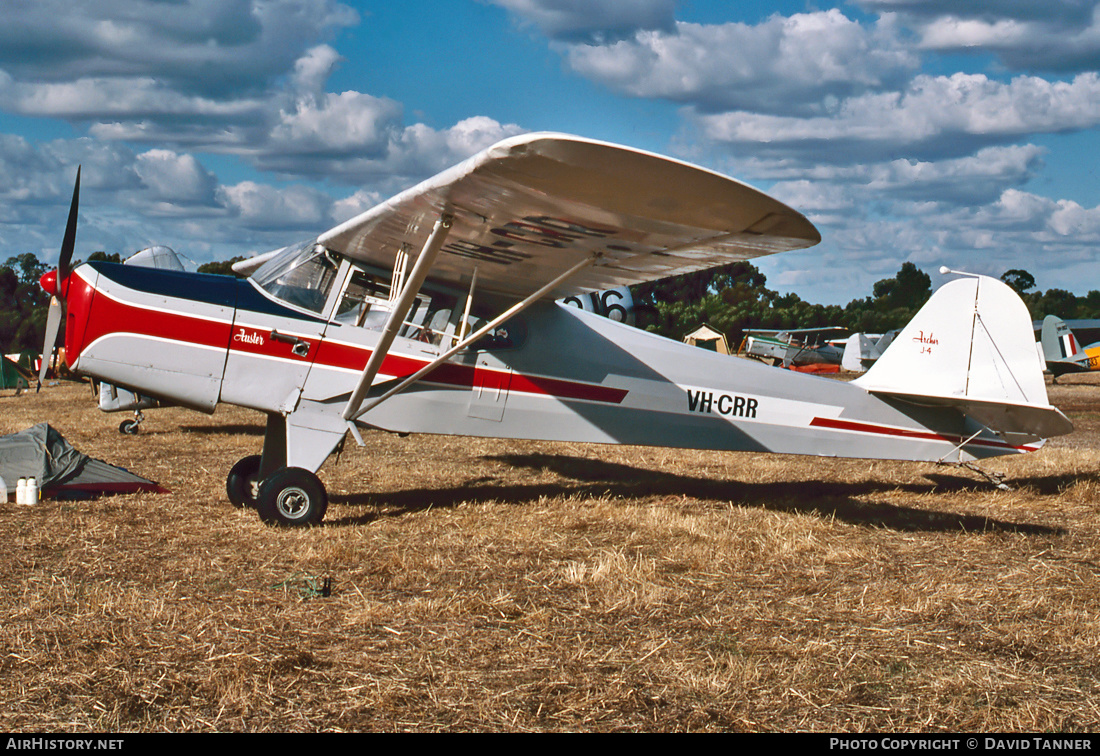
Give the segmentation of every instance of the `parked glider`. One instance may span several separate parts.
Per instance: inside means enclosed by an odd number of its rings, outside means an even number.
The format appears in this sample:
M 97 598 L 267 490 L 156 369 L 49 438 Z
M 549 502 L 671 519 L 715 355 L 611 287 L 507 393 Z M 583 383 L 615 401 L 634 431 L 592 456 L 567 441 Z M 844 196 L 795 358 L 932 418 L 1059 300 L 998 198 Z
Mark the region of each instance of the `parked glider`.
M 1040 341 L 1047 368 L 1056 378 L 1067 373 L 1087 372 L 1100 369 L 1100 342 L 1082 348 L 1068 325 L 1061 319 L 1053 315 L 1047 315 L 1043 322 Z
M 769 196 L 725 176 L 661 156 L 566 135 L 534 134 L 508 139 L 303 244 L 270 255 L 248 280 L 96 262 L 69 269 L 75 238 L 79 173 L 58 268 L 41 282 L 67 310 L 66 343 L 72 369 L 156 399 L 212 413 L 220 402 L 254 408 L 268 416 L 262 453 L 239 460 L 227 477 L 227 495 L 236 506 L 254 505 L 264 521 L 295 525 L 319 523 L 327 507 L 326 489 L 315 473 L 350 432 L 361 444 L 360 429 L 878 458 L 958 462 L 1037 449 L 1043 438 L 1071 431 L 1069 420 L 1048 404 L 1026 308 L 1008 286 L 984 277 L 965 277 L 943 285 L 875 367 L 854 384 L 771 369 L 664 339 L 555 300 L 816 244 L 820 234 L 805 217 Z

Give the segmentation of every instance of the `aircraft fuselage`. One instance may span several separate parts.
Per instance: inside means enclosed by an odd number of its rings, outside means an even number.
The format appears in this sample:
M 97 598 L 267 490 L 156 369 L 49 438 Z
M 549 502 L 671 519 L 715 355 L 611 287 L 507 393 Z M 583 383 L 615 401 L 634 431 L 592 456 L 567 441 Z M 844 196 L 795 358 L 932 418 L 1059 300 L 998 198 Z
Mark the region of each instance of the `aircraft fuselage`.
M 396 431 L 891 459 L 960 460 L 1033 450 L 1038 444 L 1007 442 L 950 408 L 917 406 L 881 397 L 845 382 L 793 373 L 691 347 L 558 303 L 542 302 L 509 323 L 511 333 L 460 353 L 418 382 L 359 417 L 361 425 Z M 340 281 L 317 314 L 275 299 L 251 282 L 226 277 L 91 262 L 74 270 L 69 288 L 67 350 L 73 370 L 167 401 L 211 413 L 220 402 L 248 407 L 286 420 L 286 455 L 275 462 L 317 470 L 348 428 L 339 415 L 378 338 L 378 330 L 338 318 Z M 383 363 L 376 384 L 407 376 L 434 359 L 443 349 L 426 338 L 423 326 L 398 337 Z

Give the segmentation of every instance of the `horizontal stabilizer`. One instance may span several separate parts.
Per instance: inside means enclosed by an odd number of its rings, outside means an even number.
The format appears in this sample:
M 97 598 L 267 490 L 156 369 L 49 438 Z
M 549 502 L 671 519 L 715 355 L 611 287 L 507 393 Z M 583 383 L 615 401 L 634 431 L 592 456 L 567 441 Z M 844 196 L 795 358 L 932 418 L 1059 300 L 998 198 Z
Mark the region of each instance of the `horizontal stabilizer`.
M 998 433 L 1050 437 L 1072 432 L 1072 423 L 1049 403 L 1028 311 L 1019 296 L 1003 282 L 984 276 L 967 276 L 947 283 L 936 292 L 865 375 L 853 382 L 873 393 L 891 395 L 910 403 L 953 407 Z

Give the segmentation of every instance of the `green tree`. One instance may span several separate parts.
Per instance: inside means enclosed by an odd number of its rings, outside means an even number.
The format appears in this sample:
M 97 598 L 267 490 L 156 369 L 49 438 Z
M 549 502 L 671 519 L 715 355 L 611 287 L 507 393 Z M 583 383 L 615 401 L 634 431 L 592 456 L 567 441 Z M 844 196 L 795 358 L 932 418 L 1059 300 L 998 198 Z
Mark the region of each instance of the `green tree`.
M 246 259 L 244 256 L 237 256 L 225 261 L 218 261 L 202 264 L 196 270 L 200 273 L 205 273 L 236 276 L 240 278 L 242 277 L 232 270 L 232 265 L 237 262 Z
M 1001 280 L 1015 290 L 1019 295 L 1024 296 L 1031 289 L 1035 287 L 1036 283 L 1035 279 L 1028 271 L 1020 269 L 1010 269 L 1001 276 Z
M 1030 297 L 1030 307 L 1033 318 L 1038 319 L 1047 315 L 1054 315 L 1066 320 L 1078 317 L 1077 297 L 1068 291 L 1060 289 L 1050 289 L 1034 297 Z
M 917 311 L 928 299 L 932 294 L 930 277 L 910 262 L 904 262 L 894 278 L 880 280 L 872 287 L 877 307 L 888 309 L 902 308 Z
M 1100 318 L 1100 291 L 1096 290 L 1090 290 L 1084 298 L 1078 298 L 1078 316 L 1084 318 Z
M 20 281 L 24 283 L 37 283 L 41 277 L 48 269 L 47 265 L 39 261 L 33 253 L 24 253 L 10 258 L 6 261 L 5 266 L 17 271 Z
M 841 324 L 855 332 L 881 333 L 904 326 L 927 301 L 931 294 L 931 278 L 910 262 L 904 262 L 895 277 L 876 282 L 873 287 L 873 296 L 851 301 L 845 308 Z
M 88 262 L 97 261 L 102 261 L 114 263 L 120 263 L 123 262 L 119 253 L 111 253 L 109 254 L 104 251 L 97 251 L 88 256 Z
M 0 307 L 4 308 L 0 316 L 0 348 L 5 352 L 15 352 L 27 349 L 40 350 L 44 336 L 49 297 L 39 286 L 39 280 L 48 268 L 30 252 L 8 258 L 0 267 Z

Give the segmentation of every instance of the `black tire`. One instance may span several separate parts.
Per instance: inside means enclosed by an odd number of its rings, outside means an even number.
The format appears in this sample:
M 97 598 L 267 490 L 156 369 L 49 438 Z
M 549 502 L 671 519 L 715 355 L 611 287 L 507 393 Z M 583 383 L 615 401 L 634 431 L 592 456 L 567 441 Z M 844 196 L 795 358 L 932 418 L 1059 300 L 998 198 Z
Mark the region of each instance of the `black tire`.
M 277 470 L 260 485 L 256 506 L 260 519 L 266 523 L 296 527 L 304 527 L 320 524 L 327 509 L 327 495 L 323 483 L 311 472 L 302 468 L 290 467 Z
M 136 420 L 124 420 L 119 425 L 118 429 L 121 434 L 132 435 L 137 435 L 140 430 L 140 423 Z
M 226 481 L 226 492 L 231 503 L 237 508 L 256 506 L 256 499 L 253 493 L 255 479 L 260 469 L 261 455 L 251 455 L 241 459 L 231 468 Z

